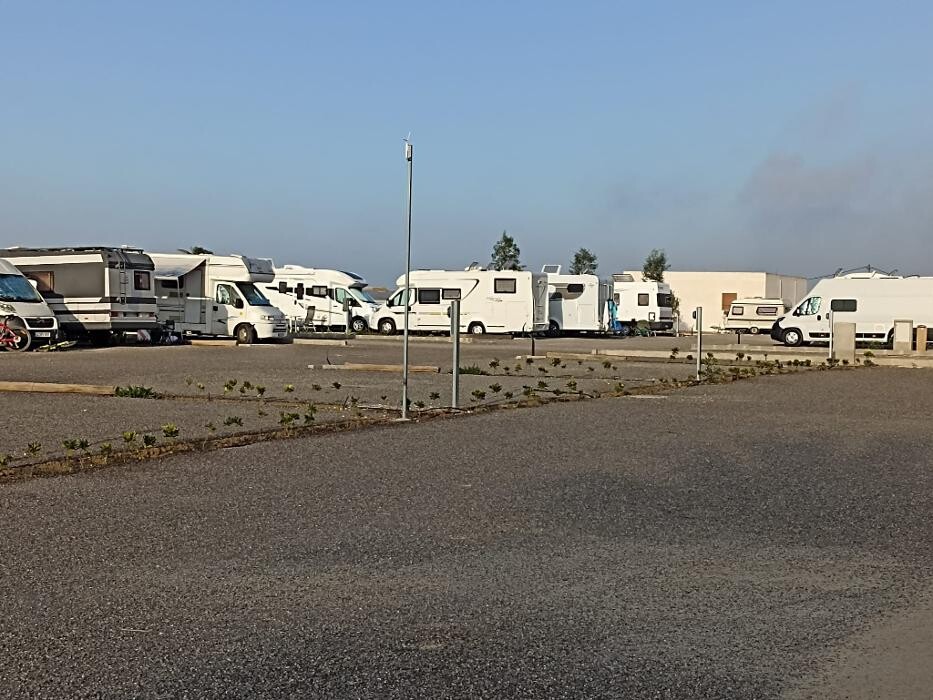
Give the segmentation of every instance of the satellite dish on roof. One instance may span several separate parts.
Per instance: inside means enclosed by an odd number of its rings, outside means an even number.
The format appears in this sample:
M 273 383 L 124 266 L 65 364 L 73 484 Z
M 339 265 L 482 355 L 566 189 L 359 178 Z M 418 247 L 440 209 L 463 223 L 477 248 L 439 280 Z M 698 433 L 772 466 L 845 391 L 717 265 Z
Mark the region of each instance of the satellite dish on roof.
M 560 274 L 561 269 L 561 265 L 557 264 L 547 264 L 542 266 L 542 273 L 551 274 Z

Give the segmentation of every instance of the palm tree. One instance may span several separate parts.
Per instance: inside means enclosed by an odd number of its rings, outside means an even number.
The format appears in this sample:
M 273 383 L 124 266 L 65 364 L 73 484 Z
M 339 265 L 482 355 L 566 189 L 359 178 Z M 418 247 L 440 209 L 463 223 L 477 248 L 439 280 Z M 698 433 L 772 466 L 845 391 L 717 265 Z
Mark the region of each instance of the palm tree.
M 213 254 L 213 251 L 198 245 L 194 245 L 189 249 L 178 249 L 178 252 L 187 254 L 198 255 L 209 255 Z

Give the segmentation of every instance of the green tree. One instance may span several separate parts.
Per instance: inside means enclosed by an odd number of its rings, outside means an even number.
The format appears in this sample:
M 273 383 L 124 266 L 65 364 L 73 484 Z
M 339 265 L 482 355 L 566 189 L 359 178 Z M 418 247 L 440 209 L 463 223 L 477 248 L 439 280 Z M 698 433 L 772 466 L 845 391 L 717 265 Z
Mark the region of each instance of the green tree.
M 501 237 L 494 245 L 490 267 L 495 270 L 506 270 L 521 271 L 523 267 L 520 262 L 520 249 L 512 236 L 508 235 L 504 230 Z
M 598 263 L 597 256 L 585 248 L 582 248 L 574 254 L 570 267 L 570 274 L 576 275 L 587 274 L 595 274 L 598 267 Z
M 646 259 L 643 268 L 643 281 L 647 281 L 664 282 L 664 272 L 670 268 L 666 255 L 663 249 L 653 249 Z
M 209 255 L 213 254 L 213 251 L 198 245 L 194 245 L 189 249 L 178 249 L 179 252 L 187 254 L 200 255 Z

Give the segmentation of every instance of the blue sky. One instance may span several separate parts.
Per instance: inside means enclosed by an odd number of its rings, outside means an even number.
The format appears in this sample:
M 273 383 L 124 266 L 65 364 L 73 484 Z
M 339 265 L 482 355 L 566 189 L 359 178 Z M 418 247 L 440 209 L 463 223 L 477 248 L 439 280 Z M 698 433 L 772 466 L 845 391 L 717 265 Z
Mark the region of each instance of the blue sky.
M 458 268 L 488 258 L 492 243 L 505 228 L 516 237 L 528 267 L 567 260 L 580 245 L 598 253 L 601 273 L 638 266 L 652 247 L 664 248 L 676 269 L 763 269 L 810 276 L 865 264 L 933 275 L 933 4 L 917 2 L 648 3 L 448 2 L 8 2 L 0 0 L 0 245 L 124 243 L 162 251 L 195 244 L 292 263 L 357 270 L 374 282 L 391 282 L 404 266 L 406 176 L 401 139 L 411 130 L 415 146 L 413 266 Z

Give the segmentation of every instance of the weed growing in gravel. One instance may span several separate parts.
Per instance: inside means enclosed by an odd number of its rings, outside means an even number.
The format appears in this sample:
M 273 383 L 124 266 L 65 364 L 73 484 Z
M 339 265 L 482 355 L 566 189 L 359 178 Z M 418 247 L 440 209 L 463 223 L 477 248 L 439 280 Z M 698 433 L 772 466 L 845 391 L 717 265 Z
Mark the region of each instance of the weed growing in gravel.
M 381 395 L 380 398 L 381 401 L 384 402 L 387 400 L 387 395 Z
M 205 426 L 209 432 L 213 433 L 216 432 L 216 427 L 213 422 L 208 422 Z
M 609 370 L 612 366 L 612 365 L 611 361 L 607 360 L 606 360 L 602 362 L 602 364 L 603 368 Z
M 425 406 L 425 402 L 420 400 L 414 402 L 414 406 L 419 409 L 423 409 Z
M 468 366 L 460 367 L 460 375 L 487 375 L 488 373 L 484 370 L 474 364 Z
M 123 441 L 128 444 L 132 444 L 136 440 L 138 435 L 136 431 L 125 431 L 121 433 Z
M 528 365 L 529 365 L 533 364 L 534 360 L 530 357 L 529 357 L 525 359 L 525 363 Z
M 429 395 L 429 399 L 433 401 L 439 400 L 440 396 L 439 392 L 431 392 Z
M 279 424 L 287 428 L 300 418 L 300 414 L 292 412 L 280 412 Z
M 500 361 L 496 358 L 494 358 L 489 364 L 490 369 L 496 370 L 500 365 Z
M 512 391 L 507 391 L 503 393 L 503 397 L 507 400 L 511 400 L 514 395 Z
M 587 369 L 587 371 L 592 373 L 593 372 L 595 371 L 595 368 L 591 366 L 588 366 Z
M 473 400 L 480 400 L 485 399 L 486 395 L 485 391 L 478 389 L 472 391 Z
M 102 456 L 107 457 L 111 455 L 113 450 L 112 443 L 109 442 L 105 442 L 100 445 L 99 451 Z
M 315 415 L 317 410 L 315 405 L 309 402 L 306 406 L 303 418 L 305 424 L 311 424 L 315 419 Z
M 130 386 L 124 387 L 116 386 L 113 394 L 118 397 L 151 399 L 158 398 L 158 394 L 150 387 L 138 386 Z
M 313 391 L 319 391 L 323 388 L 318 384 L 312 384 L 312 387 L 311 387 Z
M 497 394 L 498 393 L 502 390 L 502 386 L 498 383 L 494 383 L 489 385 L 489 390 L 493 393 Z
M 283 391 L 286 393 L 290 393 L 294 392 L 295 388 L 293 384 L 285 384 L 283 387 Z
M 157 439 L 154 435 L 148 434 L 143 434 L 143 443 L 145 447 L 152 447 L 157 443 Z
M 241 417 L 235 415 L 231 415 L 226 417 L 223 422 L 224 426 L 231 426 L 235 425 L 238 426 L 242 426 L 243 422 Z
M 162 433 L 164 437 L 169 438 L 174 438 L 178 437 L 179 433 L 179 429 L 174 423 L 168 423 L 161 426 Z
M 266 387 L 262 385 L 256 385 L 254 388 L 256 393 L 258 397 L 263 397 L 266 391 Z
M 333 383 L 332 381 L 332 385 L 335 390 L 339 390 L 341 388 L 342 384 L 338 381 L 334 381 Z
M 572 392 L 578 391 L 577 390 L 578 385 L 575 380 L 571 379 L 566 384 L 568 390 Z
M 10 454 L 0 454 L 0 467 L 5 467 L 12 463 L 15 459 L 14 455 Z
M 27 448 L 27 453 L 32 456 L 35 456 L 42 452 L 42 447 L 41 443 L 36 441 L 28 443 Z
M 64 449 L 65 449 L 66 455 L 70 457 L 78 448 L 79 442 L 77 439 L 66 439 L 61 442 Z
M 553 367 L 557 367 L 561 365 L 562 363 L 561 359 L 556 357 L 552 358 L 550 363 Z
M 548 387 L 549 386 L 547 382 L 543 380 L 539 380 L 537 384 L 538 388 L 541 389 L 547 389 Z
M 671 349 L 669 359 L 674 360 L 672 359 L 676 359 L 679 353 L 679 348 L 675 346 Z

